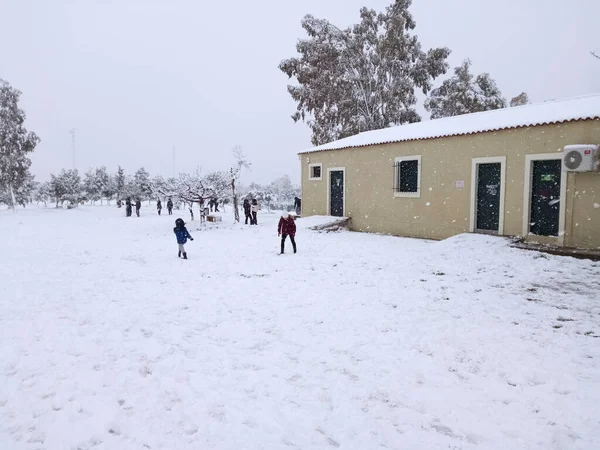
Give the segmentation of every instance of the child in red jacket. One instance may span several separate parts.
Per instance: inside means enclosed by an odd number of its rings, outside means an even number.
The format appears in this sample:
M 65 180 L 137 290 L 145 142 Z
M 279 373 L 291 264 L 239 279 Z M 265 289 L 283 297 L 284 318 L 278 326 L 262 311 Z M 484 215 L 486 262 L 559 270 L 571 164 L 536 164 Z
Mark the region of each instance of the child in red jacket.
M 281 217 L 279 222 L 278 229 L 278 236 L 281 236 L 281 251 L 280 255 L 284 253 L 285 241 L 289 234 L 293 249 L 295 254 L 297 251 L 295 239 L 296 229 L 294 218 L 290 216 L 287 212 L 284 212 Z

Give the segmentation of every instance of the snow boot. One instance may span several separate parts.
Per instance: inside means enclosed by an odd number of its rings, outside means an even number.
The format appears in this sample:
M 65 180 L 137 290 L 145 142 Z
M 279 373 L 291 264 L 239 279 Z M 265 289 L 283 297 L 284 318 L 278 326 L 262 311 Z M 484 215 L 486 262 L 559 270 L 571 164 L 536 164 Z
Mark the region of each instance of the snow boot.
M 183 259 L 187 259 L 185 260 L 189 259 L 187 258 L 187 254 L 185 251 L 183 254 Z

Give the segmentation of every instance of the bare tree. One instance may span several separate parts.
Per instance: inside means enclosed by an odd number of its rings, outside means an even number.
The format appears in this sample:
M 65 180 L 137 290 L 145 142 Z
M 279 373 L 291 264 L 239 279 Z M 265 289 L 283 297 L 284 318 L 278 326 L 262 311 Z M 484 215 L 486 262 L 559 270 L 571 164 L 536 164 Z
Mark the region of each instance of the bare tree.
M 249 169 L 251 165 L 246 158 L 240 146 L 236 146 L 233 150 L 233 154 L 236 162 L 232 168 L 231 166 L 230 172 L 232 195 L 233 200 L 234 218 L 235 222 L 240 222 L 239 209 L 239 199 L 237 189 L 236 191 L 237 186 L 236 186 L 241 174 L 243 168 Z

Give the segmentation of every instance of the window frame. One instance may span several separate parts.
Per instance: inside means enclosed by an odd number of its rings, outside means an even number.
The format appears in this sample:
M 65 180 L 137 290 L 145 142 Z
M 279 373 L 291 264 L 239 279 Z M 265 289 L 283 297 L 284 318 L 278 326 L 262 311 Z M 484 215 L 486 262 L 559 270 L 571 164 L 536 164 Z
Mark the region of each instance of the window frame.
M 323 167 L 322 163 L 310 163 L 309 166 L 308 180 L 311 181 L 322 181 L 323 179 Z M 320 176 L 318 177 L 314 177 L 313 174 L 313 168 L 315 167 L 319 167 L 320 169 Z
M 394 198 L 421 198 L 421 171 L 422 167 L 421 160 L 421 155 L 413 155 L 411 156 L 401 156 L 395 158 L 394 171 L 394 186 L 393 188 Z M 399 192 L 400 186 L 401 175 L 400 163 L 404 161 L 417 161 L 417 192 Z

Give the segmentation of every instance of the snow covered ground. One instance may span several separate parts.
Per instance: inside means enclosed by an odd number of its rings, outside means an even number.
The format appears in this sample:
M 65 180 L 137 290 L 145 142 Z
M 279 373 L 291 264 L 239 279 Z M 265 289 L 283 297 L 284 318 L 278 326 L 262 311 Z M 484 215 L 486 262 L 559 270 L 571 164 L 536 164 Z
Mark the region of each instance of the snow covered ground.
M 72 210 L 36 209 L 0 213 L 0 450 L 258 449 L 600 449 L 600 277 L 599 263 L 511 249 L 504 239 L 470 234 L 435 242 L 344 232 L 312 232 L 298 219 L 298 254 L 277 255 L 276 216 L 259 215 L 259 227 L 232 226 L 227 215 L 222 224 L 189 227 L 195 241 L 188 244 L 189 261 L 178 260 L 172 216 L 156 217 L 146 205 L 140 218 L 124 219 L 122 209 L 97 206 Z

